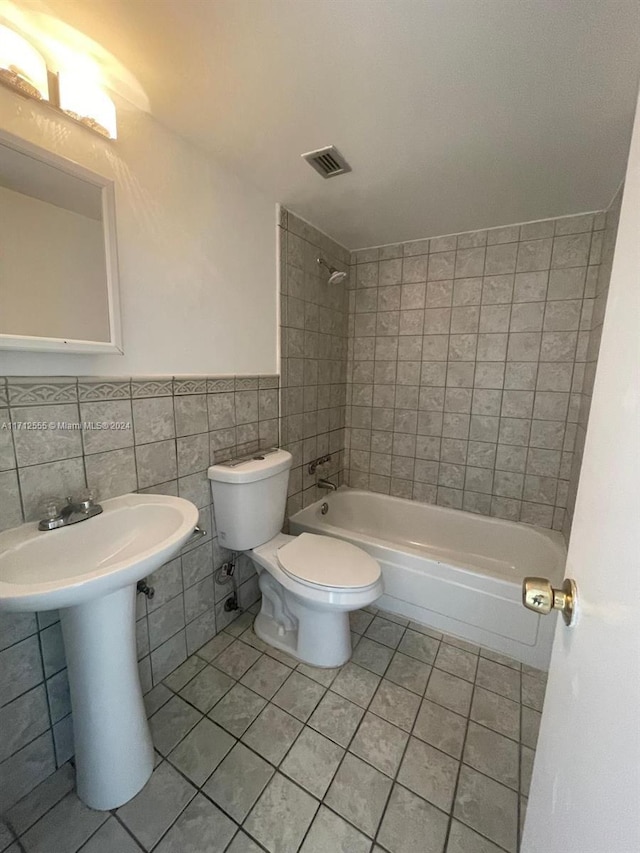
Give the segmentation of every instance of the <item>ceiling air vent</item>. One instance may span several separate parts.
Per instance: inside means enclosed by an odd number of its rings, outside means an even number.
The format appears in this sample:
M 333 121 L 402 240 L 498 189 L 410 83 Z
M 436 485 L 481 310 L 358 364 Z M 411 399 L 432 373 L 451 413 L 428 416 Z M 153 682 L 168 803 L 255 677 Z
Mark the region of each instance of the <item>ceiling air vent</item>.
M 343 174 L 352 171 L 350 166 L 334 146 L 328 146 L 300 155 L 324 178 L 329 178 Z

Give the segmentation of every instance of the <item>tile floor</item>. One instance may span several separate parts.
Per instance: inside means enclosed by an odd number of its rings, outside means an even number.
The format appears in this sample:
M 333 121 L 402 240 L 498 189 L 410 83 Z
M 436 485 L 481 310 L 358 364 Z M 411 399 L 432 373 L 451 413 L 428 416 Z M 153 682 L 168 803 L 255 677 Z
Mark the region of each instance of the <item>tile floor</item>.
M 11 810 L 0 827 L 0 850 L 9 853 L 137 853 L 141 850 L 160 853 L 370 853 L 517 853 L 545 687 L 544 674 L 480 648 L 373 609 L 352 614 L 354 649 L 352 660 L 339 670 L 321 670 L 304 665 L 262 643 L 251 630 L 253 614 L 246 612 L 152 690 L 146 698 L 157 757 L 152 779 L 136 798 L 112 813 L 90 811 L 74 795 L 72 765 L 65 765 Z

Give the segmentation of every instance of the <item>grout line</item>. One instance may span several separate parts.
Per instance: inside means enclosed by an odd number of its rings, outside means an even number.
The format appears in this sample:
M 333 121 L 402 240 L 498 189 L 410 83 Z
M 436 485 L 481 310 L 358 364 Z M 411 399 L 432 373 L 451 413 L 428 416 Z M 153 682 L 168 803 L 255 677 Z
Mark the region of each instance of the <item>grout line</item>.
M 610 203 L 606 208 L 586 211 L 581 211 L 571 214 L 565 214 L 558 216 L 526 221 L 473 229 L 447 234 L 428 235 L 424 237 L 408 240 L 355 248 L 350 250 L 352 255 L 365 251 L 409 244 L 426 242 L 447 237 L 457 237 L 484 231 L 488 232 L 509 228 L 516 227 L 520 228 L 525 225 L 537 224 L 544 222 L 554 222 L 573 218 L 579 216 L 597 215 L 608 211 L 625 181 L 623 178 L 614 194 Z M 554 234 L 549 238 L 531 238 L 534 239 L 552 239 L 556 236 L 575 236 L 573 235 L 556 235 L 554 230 Z M 508 242 L 528 242 L 520 239 Z M 430 245 L 428 251 L 423 254 L 430 253 Z M 363 261 L 359 262 L 355 263 L 370 263 Z M 505 245 L 502 243 L 493 245 Z M 575 232 L 578 233 L 587 233 L 585 232 Z
M 117 810 L 112 810 L 112 816 L 126 832 L 133 840 L 136 845 L 142 850 L 144 849 L 141 844 L 133 834 L 126 824 L 121 820 L 117 813 Z M 79 852 L 82 853 L 82 847 Z
M 413 630 L 407 625 L 402 625 L 402 632 L 400 635 L 399 642 L 393 647 L 387 646 L 384 644 L 379 644 L 391 650 L 393 654 L 381 675 L 378 673 L 372 673 L 378 678 L 376 688 L 366 706 L 367 707 L 358 706 L 363 712 L 354 731 L 345 747 L 338 743 L 339 747 L 345 751 L 322 798 L 320 798 L 308 791 L 294 779 L 291 779 L 284 771 L 280 769 L 287 756 L 291 751 L 305 728 L 312 728 L 309 725 L 309 721 L 315 710 L 330 691 L 332 685 L 339 674 L 337 674 L 328 686 L 326 686 L 317 682 L 323 689 L 322 695 L 315 705 L 313 710 L 307 717 L 306 721 L 300 720 L 296 717 L 293 718 L 303 725 L 299 733 L 298 733 L 280 761 L 279 761 L 277 766 L 271 765 L 274 769 L 274 773 L 271 778 L 273 780 L 275 773 L 279 773 L 289 780 L 308 795 L 318 802 L 318 805 L 309 823 L 305 837 L 310 830 L 321 806 L 323 805 L 332 812 L 339 815 L 341 819 L 346 821 L 350 825 L 354 827 L 357 831 L 366 835 L 363 831 L 350 822 L 348 819 L 336 812 L 329 806 L 325 803 L 324 799 L 345 759 L 356 736 L 367 713 L 376 713 L 370 710 L 371 705 L 378 691 L 383 680 L 385 680 L 385 676 L 388 671 L 395 656 L 400 653 L 399 647 L 403 639 L 406 635 L 408 630 Z M 412 696 L 417 696 L 420 704 L 414 718 L 409 733 L 397 726 L 395 726 L 408 735 L 407 736 L 407 740 L 402 753 L 402 756 L 398 764 L 398 767 L 393 777 L 389 777 L 385 772 L 381 774 L 387 778 L 391 778 L 392 782 L 388 797 L 375 833 L 374 839 L 378 837 L 379 832 L 385 817 L 390 797 L 395 785 L 398 784 L 397 779 L 399 773 L 409 744 L 411 740 L 420 711 L 420 708 L 426 696 L 426 692 L 434 670 L 439 668 L 435 666 L 438 655 L 443 645 L 450 645 L 446 641 L 448 637 L 444 636 L 440 639 L 436 639 L 427 635 L 420 635 L 423 636 L 434 641 L 437 645 L 432 663 L 428 664 L 424 661 L 420 661 L 420 659 L 412 657 L 412 659 L 424 664 L 426 666 L 430 666 L 430 670 L 427 682 L 424 691 L 417 693 L 413 691 L 408 691 Z M 266 657 L 277 662 L 285 666 L 291 670 L 285 679 L 270 699 L 266 699 L 266 697 L 260 697 L 265 699 L 265 708 L 270 704 L 274 705 L 274 707 L 279 707 L 274 704 L 273 700 L 278 693 L 290 679 L 294 672 L 297 672 L 301 663 L 297 662 L 294 667 L 284 664 L 276 658 L 258 649 L 254 649 L 260 653 L 258 657 L 239 679 L 233 678 L 234 683 L 230 689 L 231 690 L 237 684 L 241 683 L 240 679 L 261 660 Z M 470 717 L 473 704 L 473 697 L 475 696 L 476 688 L 483 686 L 477 684 L 477 668 L 481 659 L 481 653 L 482 647 L 478 647 L 478 653 L 467 652 L 476 658 L 476 671 L 474 677 L 474 681 L 470 682 L 465 679 L 461 679 L 473 685 L 472 699 L 469 705 L 469 710 L 466 716 L 465 741 L 470 723 Z M 455 803 L 455 793 L 458 787 L 460 774 L 463 763 L 463 758 L 464 752 L 462 752 L 460 758 L 456 759 L 454 756 L 450 756 L 446 753 L 443 754 L 458 761 L 458 774 L 455 787 L 454 788 L 454 794 L 452 802 L 451 810 L 448 815 L 449 821 L 447 831 L 447 838 L 450 831 L 451 824 L 453 819 L 453 810 Z M 520 774 L 519 772 L 518 781 L 518 787 L 516 792 L 518 812 L 518 839 L 519 837 L 519 818 L 521 806 L 521 798 L 523 795 L 520 790 Z M 522 675 L 521 671 L 515 670 L 509 667 L 502 667 L 506 670 L 514 672 L 519 672 L 520 694 L 520 722 L 521 724 L 522 710 Z M 174 768 L 179 774 L 188 781 L 189 785 L 196 789 L 197 792 L 202 793 L 207 796 L 202 790 L 202 786 L 195 785 L 188 777 L 177 768 Z M 235 742 L 231 748 L 232 750 L 237 743 L 242 743 L 248 749 L 255 754 L 260 755 L 251 748 L 240 739 L 244 736 L 244 732 L 239 738 L 234 733 L 230 733 Z M 237 637 L 225 631 L 231 639 L 231 643 L 225 648 L 228 648 L 237 640 L 245 645 L 249 647 L 254 648 L 247 643 L 241 640 L 241 636 Z M 205 661 L 205 666 L 210 665 L 217 669 L 214 664 L 214 662 L 219 656 L 223 654 L 225 650 L 223 648 L 219 653 L 212 661 Z M 196 708 L 200 717 L 196 725 L 204 719 L 209 719 L 208 712 L 206 714 Z M 521 759 L 521 747 L 522 743 L 521 739 L 522 733 L 522 725 L 520 725 L 520 738 L 518 742 L 518 746 L 519 762 Z M 179 693 L 164 685 L 173 696 L 180 696 L 181 700 L 191 705 L 188 701 L 181 697 Z M 434 808 L 443 811 L 439 807 L 432 803 L 427 799 L 419 795 L 413 794 L 428 803 Z M 174 766 L 168 756 L 161 755 L 161 762 L 166 761 L 172 768 Z M 201 670 L 197 673 L 180 689 L 183 690 L 196 677 L 204 670 Z M 180 815 L 179 814 L 163 835 L 162 838 L 172 829 Z M 212 710 L 218 703 L 222 701 L 229 691 L 226 691 L 224 695 L 220 697 L 210 710 Z M 255 803 L 259 801 L 259 796 L 249 810 L 243 821 L 244 822 L 255 806 Z M 196 726 L 192 726 L 189 730 L 178 742 L 179 744 Z M 360 643 L 364 636 L 364 633 L 358 635 L 359 638 L 354 649 Z M 368 765 L 371 766 L 367 760 L 354 755 L 356 753 L 350 753 Z M 486 659 L 488 662 L 501 667 L 502 665 L 488 659 Z M 455 646 L 451 646 L 462 652 L 468 651 Z M 385 619 L 385 614 L 376 614 L 373 616 L 379 615 L 381 619 Z M 396 725 L 383 717 L 381 718 L 391 725 Z M 222 762 L 219 762 L 212 772 L 216 772 L 217 769 Z M 216 808 L 220 809 L 224 814 L 224 810 L 215 802 Z M 116 814 L 115 817 L 122 825 L 122 821 Z M 373 618 L 365 630 L 368 630 L 373 621 Z M 455 673 L 448 673 L 448 674 L 458 678 L 461 676 L 456 676 Z M 209 775 L 203 784 L 206 784 L 212 774 Z M 245 733 L 255 721 L 255 720 L 245 729 Z M 193 798 L 186 804 L 185 809 L 192 802 Z M 232 818 L 231 819 L 236 826 L 238 825 L 236 820 Z M 235 833 L 230 842 L 230 845 L 237 834 Z M 346 701 L 352 701 L 344 697 L 340 697 Z M 284 709 L 278 709 L 285 713 L 289 713 Z M 125 828 L 130 835 L 132 834 L 125 825 Z M 365 671 L 370 672 L 366 667 L 362 667 Z M 319 732 L 322 736 L 327 737 L 323 732 Z M 367 638 L 374 642 L 379 642 L 371 638 Z M 494 730 L 490 730 L 499 735 L 501 734 Z M 496 780 L 492 780 L 499 784 L 503 784 Z M 503 786 L 510 790 L 514 790 L 507 786 Z M 159 844 L 161 840 L 160 838 L 155 844 Z M 374 768 L 380 773 L 383 772 L 377 769 L 379 768 Z M 196 652 L 193 655 L 199 657 Z M 175 749 L 178 744 L 171 748 Z M 402 688 L 402 685 L 396 685 L 401 688 Z M 394 686 L 396 682 L 391 682 Z M 513 743 L 513 739 L 508 739 Z M 264 760 L 264 756 L 259 757 Z M 57 803 L 52 806 L 53 809 Z M 184 809 L 180 813 L 181 815 L 183 813 Z M 474 832 L 478 831 L 472 828 Z M 312 729 L 313 732 L 318 730 Z M 267 763 L 272 764 L 269 760 Z M 406 687 L 402 689 L 408 690 Z M 501 697 L 506 699 L 509 697 Z M 248 628 L 244 630 L 251 630 Z M 432 748 L 437 749 L 437 747 L 433 747 Z M 493 777 L 489 777 L 488 778 L 493 779 Z M 111 812 L 115 814 L 115 811 Z M 86 845 L 87 841 L 84 842 Z M 391 623 L 395 624 L 399 623 Z

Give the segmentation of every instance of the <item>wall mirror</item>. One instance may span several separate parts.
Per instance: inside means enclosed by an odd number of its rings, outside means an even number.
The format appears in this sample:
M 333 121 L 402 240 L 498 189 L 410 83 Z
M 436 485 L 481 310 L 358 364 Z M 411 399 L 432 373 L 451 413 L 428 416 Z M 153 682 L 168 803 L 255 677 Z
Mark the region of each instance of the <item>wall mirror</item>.
M 4 132 L 0 132 L 0 349 L 8 349 L 89 353 L 122 352 L 118 284 L 114 185 L 112 181 L 73 162 Z

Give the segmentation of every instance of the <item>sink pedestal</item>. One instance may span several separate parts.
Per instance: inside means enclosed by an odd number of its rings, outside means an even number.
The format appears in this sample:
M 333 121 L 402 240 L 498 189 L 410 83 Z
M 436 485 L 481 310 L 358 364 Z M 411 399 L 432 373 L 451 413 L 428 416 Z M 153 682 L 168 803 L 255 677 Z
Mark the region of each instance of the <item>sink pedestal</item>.
M 78 797 L 94 810 L 109 810 L 124 804 L 142 789 L 152 773 L 154 761 L 153 747 L 143 702 L 138 670 L 135 629 L 136 587 L 134 583 L 106 595 L 60 611 L 68 671 L 73 717 L 77 789 Z

